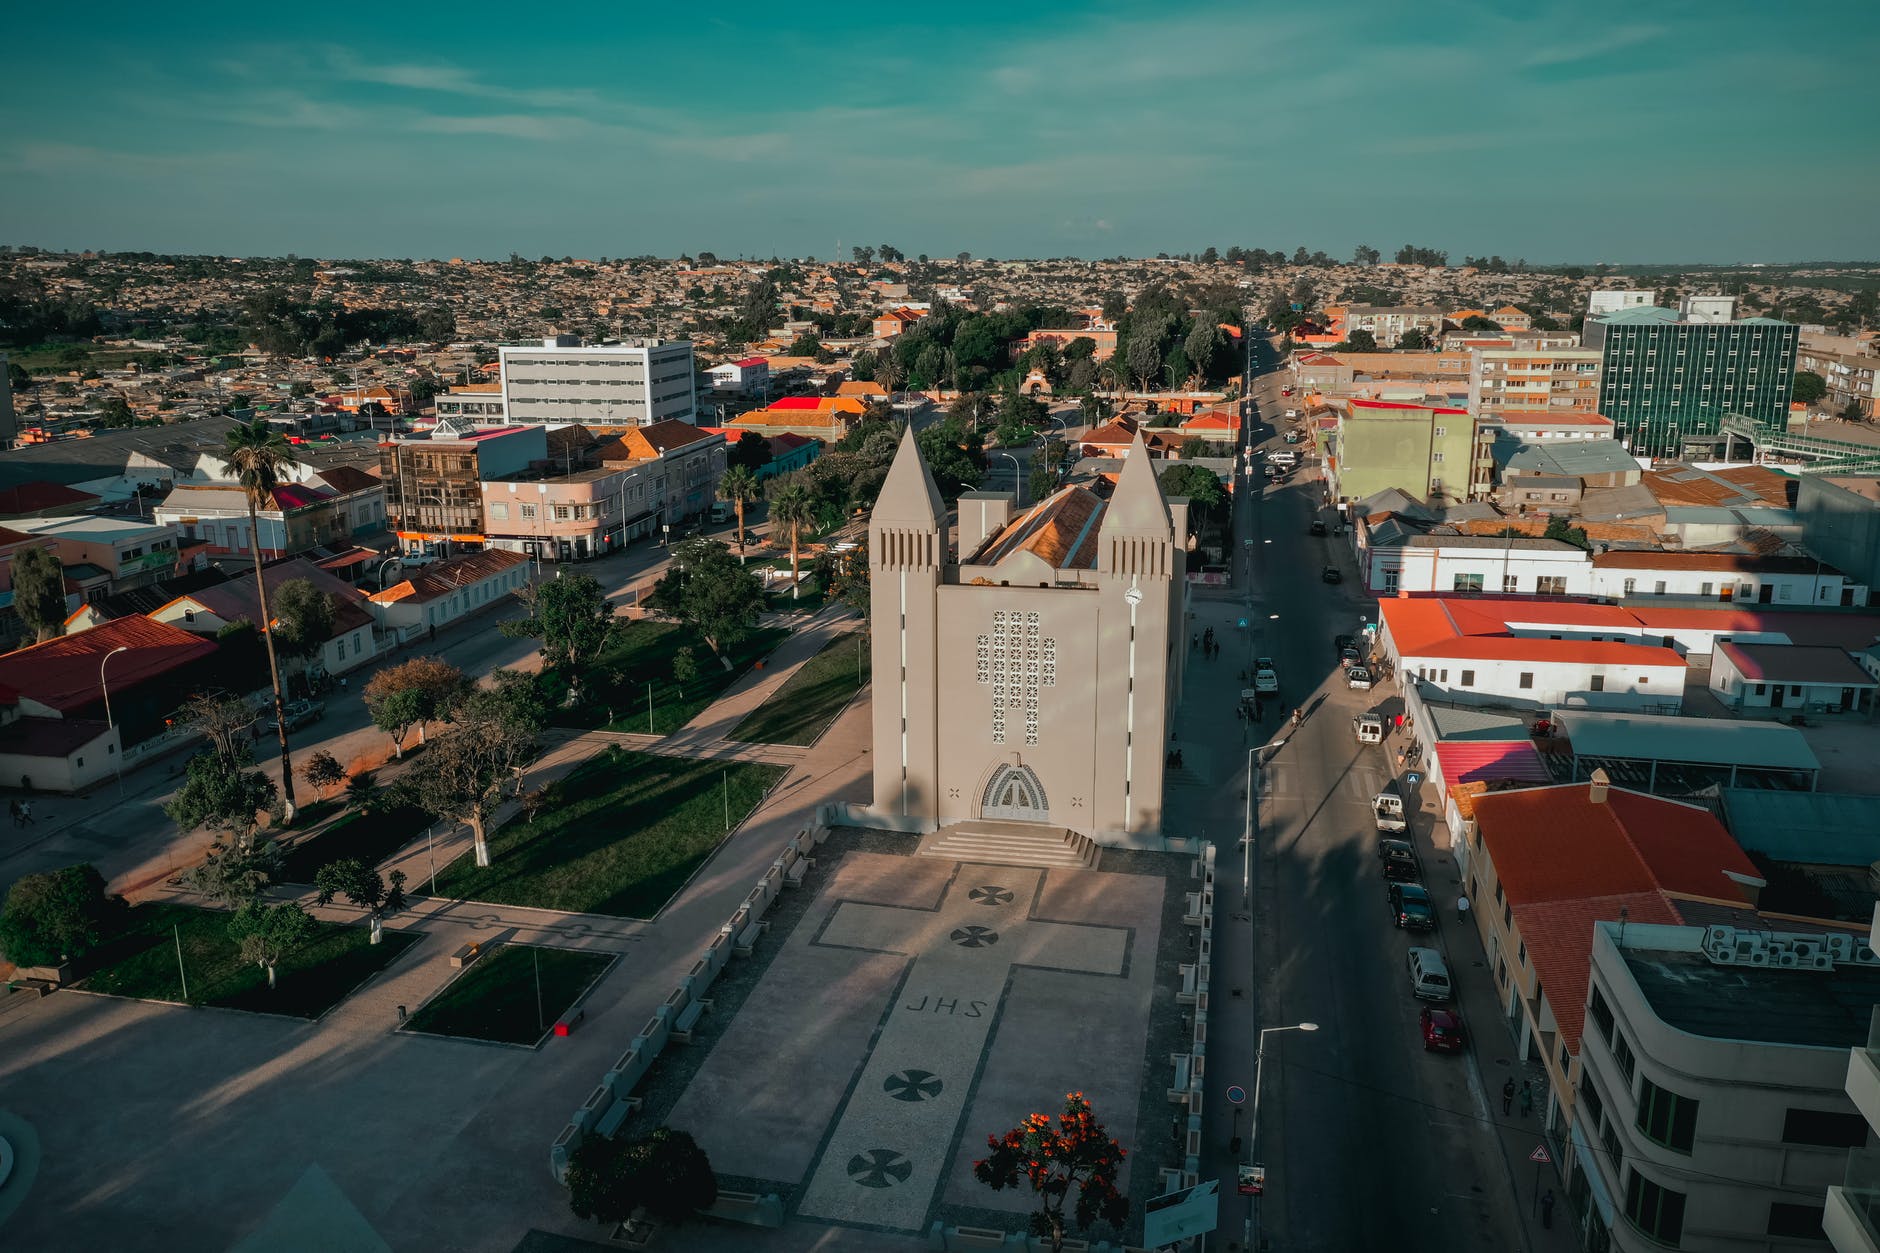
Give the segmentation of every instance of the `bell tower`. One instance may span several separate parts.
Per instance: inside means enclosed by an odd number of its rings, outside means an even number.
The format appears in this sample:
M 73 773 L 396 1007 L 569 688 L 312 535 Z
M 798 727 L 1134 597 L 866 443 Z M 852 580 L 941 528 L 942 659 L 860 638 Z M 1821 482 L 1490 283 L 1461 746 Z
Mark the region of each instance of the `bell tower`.
M 946 505 L 921 454 L 910 426 L 906 430 L 871 514 L 869 529 L 872 634 L 874 811 L 884 819 L 929 819 L 938 810 L 939 774 L 938 751 L 938 591 L 949 555 Z

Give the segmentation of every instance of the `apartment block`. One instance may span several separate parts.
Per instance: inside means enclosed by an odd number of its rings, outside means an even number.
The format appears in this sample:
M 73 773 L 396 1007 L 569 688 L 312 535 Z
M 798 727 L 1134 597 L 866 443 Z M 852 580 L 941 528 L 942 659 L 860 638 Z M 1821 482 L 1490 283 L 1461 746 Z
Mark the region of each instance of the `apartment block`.
M 1433 306 L 1386 307 L 1353 305 L 1344 314 L 1344 329 L 1347 340 L 1353 331 L 1364 330 L 1372 334 L 1378 346 L 1387 348 L 1394 347 L 1406 332 L 1413 329 L 1422 330 L 1432 341 L 1443 326 L 1445 319 L 1444 309 Z
M 505 416 L 515 423 L 577 423 L 590 426 L 646 426 L 663 421 L 696 422 L 693 346 L 690 342 L 647 338 L 593 346 L 567 342 L 569 337 L 551 337 L 538 346 L 505 346 L 499 349 Z
M 1828 1188 L 1846 1179 L 1851 1154 L 1868 1148 L 1870 1126 L 1849 1095 L 1849 1050 L 1868 1046 L 1871 1006 L 1880 996 L 1880 963 L 1862 935 L 1825 929 L 1802 931 L 1794 922 L 1750 916 L 1738 925 L 1678 926 L 1608 916 L 1593 925 L 1580 1069 L 1572 1123 L 1568 1203 L 1586 1246 L 1635 1253 L 1671 1248 L 1701 1253 L 1822 1248 Z
M 661 501 L 653 486 L 659 477 L 650 465 L 620 465 L 583 469 L 531 479 L 526 477 L 482 484 L 485 531 L 489 548 L 519 553 L 549 561 L 583 560 L 616 551 L 626 542 L 651 534 L 659 522 Z
M 1653 305 L 1656 300 L 1656 292 L 1649 290 L 1606 290 L 1590 292 L 1588 296 L 1587 312 L 1588 318 L 1629 309 Z
M 425 438 L 396 438 L 381 445 L 381 471 L 388 524 L 408 547 L 445 543 L 484 545 L 483 482 L 513 476 L 547 460 L 547 437 L 540 424 L 478 429 L 463 419 L 441 421 Z
M 1601 353 L 1594 349 L 1574 348 L 1543 351 L 1512 349 L 1475 349 L 1470 352 L 1469 408 L 1479 415 L 1590 414 L 1598 413 Z
M 1346 401 L 1331 440 L 1327 468 L 1335 501 L 1359 500 L 1389 488 L 1400 488 L 1434 503 L 1463 501 L 1470 489 L 1475 437 L 1474 421 L 1466 409 L 1356 398 Z
M 1602 353 L 1598 411 L 1615 421 L 1615 434 L 1635 453 L 1660 457 L 1681 455 L 1687 443 L 1713 444 L 1723 414 L 1741 412 L 1769 431 L 1786 430 L 1800 327 L 1769 318 L 1726 319 L 1716 302 L 1730 298 L 1693 298 L 1678 311 L 1648 304 L 1588 318 L 1584 330 L 1585 345 Z
M 1880 356 L 1863 353 L 1825 350 L 1804 345 L 1797 350 L 1796 370 L 1810 371 L 1820 375 L 1828 386 L 1819 406 L 1839 416 L 1852 404 L 1866 420 L 1880 415 Z

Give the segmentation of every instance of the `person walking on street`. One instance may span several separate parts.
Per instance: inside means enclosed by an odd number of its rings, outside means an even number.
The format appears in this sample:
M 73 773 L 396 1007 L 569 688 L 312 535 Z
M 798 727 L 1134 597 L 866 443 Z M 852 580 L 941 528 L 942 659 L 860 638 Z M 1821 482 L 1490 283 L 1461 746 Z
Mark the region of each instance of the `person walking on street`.
M 1459 921 L 1466 923 L 1469 917 L 1470 905 L 1468 896 L 1464 895 L 1459 897 L 1457 904 L 1457 912 Z
M 21 825 L 28 826 L 34 825 L 35 821 L 32 816 L 30 801 L 22 801 L 20 804 Z
M 1505 1080 L 1502 1090 L 1502 1107 L 1504 1115 L 1508 1115 L 1511 1111 L 1516 1090 L 1514 1080 L 1510 1077 Z
M 1551 1189 L 1547 1189 L 1540 1200 L 1540 1212 L 1543 1229 L 1551 1229 L 1551 1225 L 1554 1206 L 1554 1195 Z
M 21 820 L 20 803 L 17 798 L 10 799 L 10 815 L 12 819 L 13 825 L 17 828 L 23 825 Z
M 1531 1081 L 1525 1079 L 1520 1087 L 1519 1096 L 1520 1113 L 1524 1118 L 1532 1114 L 1534 1103 L 1534 1094 Z

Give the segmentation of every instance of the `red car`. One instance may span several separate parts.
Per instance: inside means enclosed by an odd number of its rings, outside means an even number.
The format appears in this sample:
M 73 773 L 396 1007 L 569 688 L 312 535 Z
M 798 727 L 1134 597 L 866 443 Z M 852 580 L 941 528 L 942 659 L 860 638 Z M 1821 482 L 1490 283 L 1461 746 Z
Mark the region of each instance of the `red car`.
M 1464 1045 L 1465 1034 L 1461 1018 L 1453 1011 L 1425 1006 L 1420 1012 L 1421 1031 L 1426 1051 L 1460 1052 Z

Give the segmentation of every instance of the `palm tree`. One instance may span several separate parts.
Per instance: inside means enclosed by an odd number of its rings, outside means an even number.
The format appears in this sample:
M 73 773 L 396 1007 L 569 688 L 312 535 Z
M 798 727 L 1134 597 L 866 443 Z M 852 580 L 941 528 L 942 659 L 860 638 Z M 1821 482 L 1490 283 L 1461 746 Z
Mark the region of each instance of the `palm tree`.
M 259 545 L 258 512 L 264 502 L 272 506 L 272 493 L 280 484 L 283 469 L 299 464 L 290 444 L 262 418 L 250 422 L 237 424 L 229 433 L 222 456 L 245 492 L 263 638 L 271 674 L 282 767 L 281 783 L 286 821 L 291 822 L 296 811 L 283 688 L 281 683 Z
M 745 511 L 748 504 L 761 498 L 761 485 L 755 473 L 750 467 L 741 464 L 729 467 L 721 477 L 717 493 L 720 498 L 733 504 L 736 515 L 738 547 L 741 553 L 745 545 Z
M 815 517 L 816 507 L 815 496 L 801 483 L 786 483 L 771 496 L 770 515 L 773 523 L 789 527 L 793 585 L 792 600 L 796 599 L 798 594 L 800 538 L 803 527 L 812 523 Z
M 894 392 L 906 377 L 906 371 L 900 362 L 891 351 L 884 351 L 875 366 L 875 380 L 880 383 L 889 394 L 889 402 L 892 407 Z

